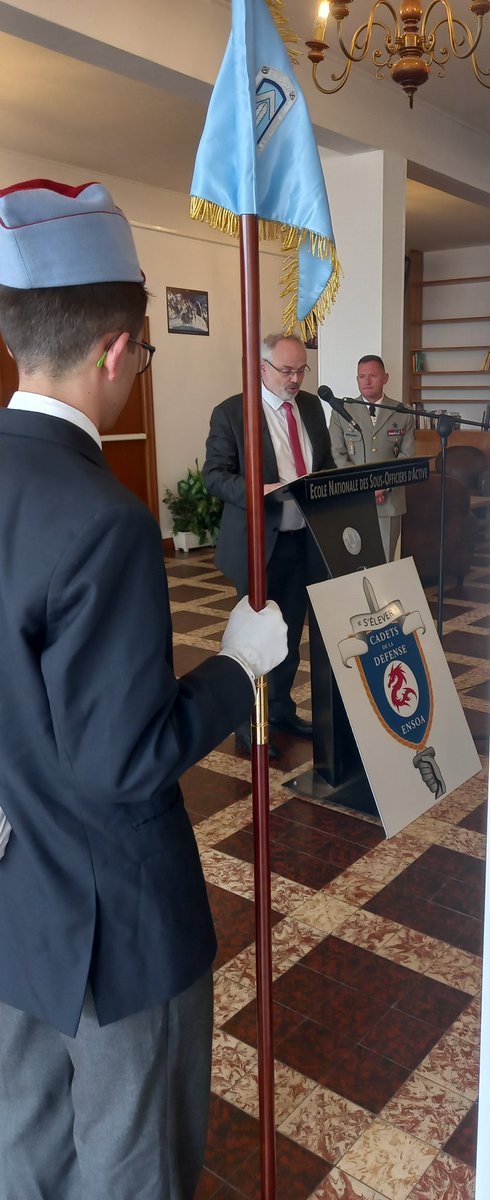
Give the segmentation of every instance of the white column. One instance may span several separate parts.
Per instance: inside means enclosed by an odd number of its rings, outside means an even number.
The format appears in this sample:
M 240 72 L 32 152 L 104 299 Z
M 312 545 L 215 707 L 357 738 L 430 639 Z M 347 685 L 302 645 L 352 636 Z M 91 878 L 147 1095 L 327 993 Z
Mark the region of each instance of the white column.
M 338 397 L 357 395 L 356 370 L 358 358 L 371 352 L 382 357 L 391 379 L 386 391 L 397 400 L 402 400 L 405 225 L 406 159 L 388 151 L 373 151 L 350 156 L 334 155 L 320 149 L 338 254 L 343 273 L 337 299 L 319 332 L 318 366 L 320 383 L 329 385 Z

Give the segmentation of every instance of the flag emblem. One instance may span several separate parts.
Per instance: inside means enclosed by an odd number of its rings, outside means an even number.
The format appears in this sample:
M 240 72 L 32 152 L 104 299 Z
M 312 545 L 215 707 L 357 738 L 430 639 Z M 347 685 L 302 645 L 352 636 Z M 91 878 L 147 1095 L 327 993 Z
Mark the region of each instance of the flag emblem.
M 269 66 L 264 66 L 257 72 L 256 81 L 256 111 L 257 151 L 258 155 L 264 150 L 270 138 L 277 130 L 297 98 L 297 94 L 290 78 L 282 72 Z

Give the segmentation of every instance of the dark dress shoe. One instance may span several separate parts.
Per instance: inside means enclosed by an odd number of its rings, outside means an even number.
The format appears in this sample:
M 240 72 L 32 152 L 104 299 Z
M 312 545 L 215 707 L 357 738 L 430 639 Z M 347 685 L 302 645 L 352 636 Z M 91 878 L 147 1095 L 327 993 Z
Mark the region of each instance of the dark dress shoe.
M 291 733 L 298 737 L 306 737 L 311 738 L 313 731 L 312 723 L 296 715 L 288 718 L 277 719 L 269 718 L 269 724 L 274 727 Z
M 249 732 L 241 729 L 236 731 L 235 732 L 235 740 L 237 748 L 245 752 L 250 758 L 252 753 L 252 744 Z M 270 740 L 268 746 L 268 755 L 270 761 L 278 758 L 279 754 L 278 750 Z

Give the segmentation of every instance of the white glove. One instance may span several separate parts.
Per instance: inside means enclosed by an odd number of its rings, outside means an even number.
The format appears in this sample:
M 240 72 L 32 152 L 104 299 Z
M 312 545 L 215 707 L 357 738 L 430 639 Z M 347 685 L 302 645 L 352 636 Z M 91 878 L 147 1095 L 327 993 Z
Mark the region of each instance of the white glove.
M 265 675 L 285 659 L 288 649 L 287 627 L 277 604 L 273 601 L 267 601 L 265 607 L 257 613 L 251 606 L 247 597 L 243 597 L 231 612 L 228 623 L 223 635 L 221 653 L 236 659 L 254 678 Z

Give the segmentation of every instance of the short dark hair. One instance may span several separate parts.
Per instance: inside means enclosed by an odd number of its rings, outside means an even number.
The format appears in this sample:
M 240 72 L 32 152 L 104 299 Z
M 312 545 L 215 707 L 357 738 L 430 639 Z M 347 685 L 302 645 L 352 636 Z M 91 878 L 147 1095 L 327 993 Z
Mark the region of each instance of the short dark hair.
M 375 354 L 368 354 L 361 357 L 358 361 L 358 366 L 372 361 L 376 362 L 381 366 L 384 373 L 386 373 L 385 365 L 381 357 Z
M 17 289 L 0 285 L 0 332 L 17 363 L 27 375 L 44 367 L 56 375 L 70 370 L 83 360 L 97 341 L 108 331 L 128 332 L 135 339 L 142 327 L 147 306 L 148 294 L 143 284 L 135 282 L 105 282 L 100 283 L 33 289 Z

